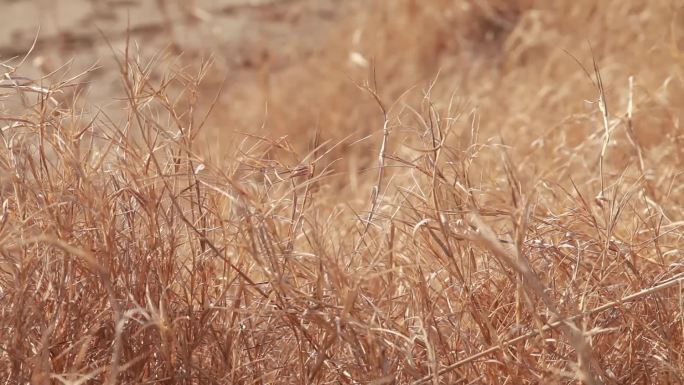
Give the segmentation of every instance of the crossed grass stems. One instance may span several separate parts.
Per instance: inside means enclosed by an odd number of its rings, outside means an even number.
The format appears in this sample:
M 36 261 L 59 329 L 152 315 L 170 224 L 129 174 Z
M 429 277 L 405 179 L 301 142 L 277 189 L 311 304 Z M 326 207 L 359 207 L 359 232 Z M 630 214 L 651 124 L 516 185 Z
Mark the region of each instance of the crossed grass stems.
M 202 81 L 211 63 L 202 63 L 196 76 L 172 70 L 155 85 L 149 77 L 160 56 L 147 63 L 132 60 L 128 45 L 118 62 L 125 94 L 126 117 L 122 126 L 100 111 L 90 118 L 78 106 L 78 93 L 72 101 L 58 100 L 63 89 L 76 86 L 78 76 L 47 86 L 16 76 L 10 66 L 0 87 L 23 100 L 25 112 L 0 117 L 7 124 L 3 129 L 4 202 L 0 230 L 3 260 L 2 295 L 7 301 L 0 318 L 6 341 L 1 348 L 10 378 L 81 383 L 93 378 L 112 384 L 123 381 L 184 379 L 277 382 L 276 375 L 289 366 L 300 380 L 311 382 L 333 377 L 350 384 L 361 381 L 430 383 L 478 381 L 477 364 L 517 362 L 517 374 L 535 372 L 522 363 L 531 359 L 545 362 L 547 372 L 589 384 L 620 382 L 601 363 L 600 350 L 608 347 L 591 342 L 626 328 L 627 319 L 653 338 L 682 318 L 682 272 L 667 275 L 665 258 L 659 251 L 656 259 L 638 254 L 679 230 L 673 225 L 662 231 L 658 221 L 648 238 L 632 243 L 615 240 L 620 214 L 635 203 L 637 181 L 620 197 L 621 180 L 607 175 L 607 147 L 616 122 L 625 125 L 644 176 L 642 153 L 631 127 L 633 80 L 625 120 L 611 120 L 598 66 L 593 64 L 603 133 L 599 158 L 599 192 L 589 200 L 573 182 L 574 192 L 557 189 L 578 206 L 562 216 L 547 215 L 533 192 L 525 191 L 505 144 L 480 143 L 476 117 L 471 115 L 469 143 L 451 144 L 460 111 L 447 111 L 443 119 L 427 91 L 417 110 L 403 103 L 403 96 L 390 106 L 384 104 L 374 84 L 361 86 L 382 111 L 382 134 L 375 161 L 366 214 L 352 210 L 357 220 L 349 224 L 325 185 L 341 175 L 327 157 L 340 143 L 325 142 L 316 129 L 309 152 L 301 157 L 286 141 L 248 135 L 230 162 L 211 165 L 196 144 L 207 118 L 196 119 Z M 509 208 L 487 208 L 470 172 L 483 159 L 498 159 L 502 166 Z M 402 140 L 413 156 L 400 156 L 390 148 L 392 134 L 409 115 L 420 124 L 413 138 Z M 555 278 L 534 267 L 544 260 L 554 265 Z M 661 349 L 676 357 L 676 344 L 660 339 Z M 586 326 L 608 312 L 612 316 L 587 331 Z M 489 316 L 483 310 L 495 304 L 506 311 Z M 630 304 L 644 306 L 644 314 L 630 316 Z M 645 301 L 658 304 L 657 316 Z M 543 238 L 562 240 L 561 244 L 539 241 Z M 582 256 L 583 252 L 594 253 L 595 261 Z M 562 251 L 563 247 L 576 251 L 574 257 Z M 278 159 L 272 154 L 285 152 L 289 156 Z M 652 326 L 659 319 L 670 324 Z M 652 321 L 636 320 L 650 314 Z

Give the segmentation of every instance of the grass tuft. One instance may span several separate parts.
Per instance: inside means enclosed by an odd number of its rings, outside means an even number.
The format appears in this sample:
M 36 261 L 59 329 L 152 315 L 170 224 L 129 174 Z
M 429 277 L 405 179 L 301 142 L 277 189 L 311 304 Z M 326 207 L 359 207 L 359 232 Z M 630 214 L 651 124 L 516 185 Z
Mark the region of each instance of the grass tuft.
M 4 61 L 0 86 L 0 372 L 3 383 L 208 384 L 344 383 L 349 384 L 635 384 L 684 382 L 684 265 L 681 121 L 684 98 L 680 25 L 675 21 L 684 11 L 667 2 L 609 1 L 567 1 L 549 5 L 532 1 L 400 1 L 350 3 L 319 50 L 282 69 L 260 68 L 257 82 L 229 84 L 225 92 L 242 100 L 215 98 L 209 92 L 222 79 L 212 60 L 173 56 L 164 51 L 147 58 L 131 43 L 113 51 L 122 90 L 105 109 L 93 106 L 84 81 L 95 68 L 73 74 L 68 65 L 36 80 L 21 75 L 26 57 Z

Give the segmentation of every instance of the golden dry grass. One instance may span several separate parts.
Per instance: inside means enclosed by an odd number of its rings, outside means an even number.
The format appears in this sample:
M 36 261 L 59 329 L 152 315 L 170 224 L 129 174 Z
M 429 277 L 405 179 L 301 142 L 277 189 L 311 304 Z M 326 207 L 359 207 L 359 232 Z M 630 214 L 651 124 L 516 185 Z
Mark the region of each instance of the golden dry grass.
M 81 93 L 69 91 L 79 79 L 26 81 L 16 61 L 7 62 L 0 90 L 2 213 L 0 224 L 0 368 L 3 383 L 382 384 L 667 384 L 684 382 L 683 150 L 681 121 L 684 103 L 684 8 L 668 1 L 497 1 L 396 0 L 355 3 L 317 50 L 283 70 L 271 71 L 266 60 L 253 81 L 226 91 L 234 98 L 218 104 L 205 120 L 212 96 L 204 85 L 222 77 L 209 63 L 194 59 L 184 68 L 136 56 L 134 48 L 117 54 L 123 87 L 121 120 L 98 112 Z

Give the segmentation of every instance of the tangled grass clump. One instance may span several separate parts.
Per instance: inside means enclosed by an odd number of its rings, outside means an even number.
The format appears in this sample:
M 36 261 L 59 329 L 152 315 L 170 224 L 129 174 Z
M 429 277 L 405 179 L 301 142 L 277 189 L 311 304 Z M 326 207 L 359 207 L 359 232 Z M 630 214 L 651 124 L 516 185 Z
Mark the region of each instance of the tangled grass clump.
M 21 68 L 9 65 L 0 86 L 0 165 L 2 208 L 0 227 L 0 372 L 6 383 L 230 383 L 239 384 L 318 383 L 381 384 L 559 383 L 614 384 L 684 382 L 684 288 L 681 127 L 683 86 L 676 13 L 663 4 L 640 6 L 638 1 L 562 2 L 562 12 L 527 2 L 465 2 L 462 8 L 437 0 L 419 8 L 416 1 L 378 2 L 358 11 L 359 20 L 347 20 L 337 33 L 370 36 L 333 51 L 356 53 L 356 67 L 378 54 L 371 81 L 358 83 L 333 77 L 319 79 L 312 68 L 336 61 L 336 53 L 323 51 L 292 71 L 311 71 L 312 81 L 295 85 L 278 76 L 301 80 L 297 73 L 273 74 L 268 122 L 291 134 L 286 137 L 259 132 L 237 135 L 220 155 L 210 145 L 218 123 L 237 119 L 229 106 L 206 116 L 198 112 L 213 109 L 202 101 L 203 84 L 213 76 L 210 63 L 202 62 L 195 71 L 173 67 L 152 77 L 152 66 L 127 50 L 117 56 L 122 84 L 120 120 L 89 104 L 86 93 L 68 91 L 79 84 L 79 76 L 35 81 L 19 77 Z M 582 50 L 582 42 L 566 33 L 585 22 L 595 57 L 589 66 L 567 53 Z M 319 126 L 287 105 L 313 99 L 320 103 Z M 463 40 L 449 41 L 453 21 L 465 22 Z M 633 57 L 628 52 L 646 47 L 660 59 Z M 435 69 L 425 55 L 436 58 L 442 70 L 436 81 L 431 77 Z M 457 94 L 440 84 L 461 81 Z M 410 38 L 423 24 L 427 39 Z M 305 87 L 289 101 L 282 92 Z

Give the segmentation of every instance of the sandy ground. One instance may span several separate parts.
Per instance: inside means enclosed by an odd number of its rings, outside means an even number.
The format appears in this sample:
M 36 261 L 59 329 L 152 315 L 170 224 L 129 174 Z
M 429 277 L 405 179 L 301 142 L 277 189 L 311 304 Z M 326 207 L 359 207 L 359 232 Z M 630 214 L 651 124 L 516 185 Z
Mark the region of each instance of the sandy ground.
M 258 70 L 260 61 L 267 57 L 273 71 L 284 69 L 293 62 L 292 57 L 305 55 L 319 44 L 329 26 L 343 14 L 344 5 L 340 1 L 330 0 L 0 0 L 0 63 L 14 65 L 24 57 L 37 37 L 36 45 L 27 60 L 14 75 L 38 79 L 69 63 L 69 74 L 76 74 L 94 65 L 98 68 L 87 76 L 90 101 L 105 103 L 114 96 L 120 96 L 118 73 L 112 52 L 124 48 L 127 35 L 143 56 L 151 57 L 164 48 L 190 59 L 188 63 L 198 63 L 197 57 L 214 56 L 216 72 L 224 74 L 233 82 L 239 82 Z

